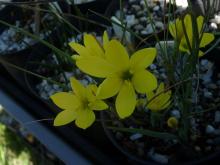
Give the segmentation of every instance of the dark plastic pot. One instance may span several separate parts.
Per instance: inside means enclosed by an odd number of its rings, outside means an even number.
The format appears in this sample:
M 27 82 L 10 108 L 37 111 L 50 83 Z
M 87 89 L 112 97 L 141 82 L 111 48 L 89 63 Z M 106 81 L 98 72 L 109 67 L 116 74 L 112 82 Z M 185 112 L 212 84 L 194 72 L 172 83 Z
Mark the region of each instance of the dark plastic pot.
M 109 126 L 113 126 L 111 124 L 111 122 L 104 122 L 111 120 L 109 113 L 103 111 L 102 113 L 101 111 L 101 119 L 103 128 L 107 136 L 116 149 L 126 156 L 126 157 L 134 162 L 134 164 L 156 165 L 157 163 L 151 160 L 143 160 L 127 151 L 125 148 L 123 148 L 121 144 L 116 140 L 115 135 L 111 129 L 108 129 Z M 208 155 L 201 158 L 189 158 L 185 152 L 184 151 L 180 151 L 180 147 L 178 147 L 176 152 L 179 158 L 176 158 L 177 162 L 172 162 L 169 164 L 188 165 L 196 165 L 207 164 L 211 163 L 215 164 L 216 160 L 217 162 L 220 160 L 219 155 L 220 157 L 220 151 L 215 151 L 217 152 Z M 220 48 L 217 47 L 212 50 L 206 55 L 201 58 L 202 59 L 207 59 L 211 61 L 215 64 L 214 75 L 212 78 L 215 79 L 220 71 L 220 58 L 219 54 L 220 52 Z M 208 50 L 208 46 L 207 48 L 203 49 L 204 52 Z M 218 40 L 217 38 L 216 41 Z M 180 157 L 180 161 L 179 159 Z
M 129 161 L 130 159 L 131 164 L 135 164 L 152 165 L 157 165 L 160 164 L 150 159 L 146 160 L 142 159 L 134 155 L 129 152 L 124 148 L 122 146 L 116 139 L 114 134 L 113 134 L 112 130 L 108 129 L 111 125 L 110 123 L 109 125 L 105 122 L 111 120 L 108 113 L 104 112 L 101 112 L 101 119 L 103 128 L 107 136 L 111 142 L 114 146 L 116 150 L 120 151 L 122 154 L 126 156 Z M 177 153 L 182 153 L 182 157 L 180 154 L 181 161 L 180 159 L 179 161 L 177 157 L 177 162 L 170 162 L 167 164 L 177 165 L 175 164 L 182 165 L 198 165 L 210 163 L 213 163 L 220 160 L 219 159 L 220 151 L 214 153 L 209 155 L 202 158 L 195 158 L 192 160 L 183 159 L 183 156 L 188 153 L 185 153 L 183 152 L 178 150 Z

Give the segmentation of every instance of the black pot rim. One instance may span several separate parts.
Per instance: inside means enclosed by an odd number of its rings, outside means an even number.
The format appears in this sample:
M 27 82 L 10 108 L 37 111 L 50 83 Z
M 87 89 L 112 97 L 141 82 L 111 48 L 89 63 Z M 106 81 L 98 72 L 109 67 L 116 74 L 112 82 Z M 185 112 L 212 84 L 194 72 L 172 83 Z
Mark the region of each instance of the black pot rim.
M 139 158 L 136 156 L 134 156 L 128 152 L 120 145 L 119 144 L 113 136 L 111 131 L 107 128 L 105 121 L 103 119 L 107 118 L 106 117 L 106 113 L 108 112 L 101 111 L 100 118 L 101 116 L 101 123 L 103 127 L 104 131 L 109 139 L 116 148 L 127 157 L 136 162 L 145 165 L 158 165 L 159 163 L 148 160 L 144 160 Z M 183 163 L 177 163 L 180 165 L 195 165 L 210 161 L 211 160 L 215 158 L 219 155 L 220 155 L 220 151 L 218 151 L 202 158 L 200 158 L 197 160 L 188 161 Z M 169 162 L 168 163 L 169 165 Z

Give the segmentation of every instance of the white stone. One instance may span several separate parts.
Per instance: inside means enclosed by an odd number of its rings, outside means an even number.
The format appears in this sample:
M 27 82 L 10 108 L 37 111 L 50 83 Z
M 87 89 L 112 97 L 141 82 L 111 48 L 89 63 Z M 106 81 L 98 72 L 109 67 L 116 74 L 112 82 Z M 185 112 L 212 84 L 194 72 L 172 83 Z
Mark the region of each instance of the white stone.
M 171 1 L 172 4 L 176 2 L 176 5 L 183 8 L 187 8 L 188 7 L 188 3 L 187 0 L 174 0 L 176 1 L 172 0 Z M 168 0 L 168 2 L 169 2 L 169 1 Z
M 178 119 L 181 117 L 180 111 L 178 110 L 172 110 L 171 113 L 172 116 Z
M 214 21 L 216 24 L 220 24 L 220 15 L 215 15 L 214 20 Z
M 151 70 L 154 70 L 158 67 L 154 64 L 151 64 L 150 67 Z
M 129 27 L 129 28 L 137 23 L 137 20 L 135 19 L 135 15 L 126 15 L 126 19 L 127 27 Z
M 135 140 L 139 139 L 143 137 L 143 135 L 139 133 L 135 133 L 137 134 L 134 134 L 130 136 L 130 140 L 134 141 Z
M 154 7 L 153 10 L 154 11 L 156 12 L 157 11 L 161 8 L 157 5 L 157 6 Z
M 216 23 L 212 22 L 210 25 L 211 28 L 215 30 L 218 29 L 218 25 Z
M 214 133 L 215 129 L 213 126 L 209 125 L 207 125 L 206 128 L 206 133 L 209 134 L 210 134 Z
M 149 33 L 147 34 L 153 33 L 153 29 L 151 25 L 152 24 L 148 24 L 146 28 L 146 31 Z
M 212 96 L 213 96 L 211 92 L 207 91 L 204 92 L 204 97 L 208 98 L 212 98 Z
M 124 29 L 120 26 L 118 24 L 122 25 L 120 24 L 122 24 L 118 18 L 113 16 L 114 17 L 111 17 L 112 22 L 113 20 L 112 24 L 114 31 L 117 37 L 120 39 L 124 36 Z M 129 32 L 125 32 L 125 38 L 128 43 L 131 43 L 131 34 Z
M 155 21 L 155 26 L 160 29 L 163 29 L 164 28 L 164 24 L 162 22 L 158 21 L 156 23 Z
M 152 150 L 148 153 L 148 155 L 149 157 L 156 162 L 160 163 L 161 164 L 167 164 L 169 159 L 168 156 L 156 153 Z

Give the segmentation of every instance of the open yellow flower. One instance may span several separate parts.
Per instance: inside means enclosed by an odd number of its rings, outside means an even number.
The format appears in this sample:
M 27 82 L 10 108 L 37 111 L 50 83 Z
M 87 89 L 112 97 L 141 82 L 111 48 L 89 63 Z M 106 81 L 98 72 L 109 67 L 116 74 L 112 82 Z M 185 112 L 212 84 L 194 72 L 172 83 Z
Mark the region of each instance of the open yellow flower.
M 77 58 L 76 63 L 79 69 L 88 74 L 95 77 L 106 78 L 99 87 L 97 95 L 100 99 L 106 99 L 117 95 L 116 102 L 116 110 L 120 118 L 124 118 L 130 116 L 133 112 L 135 108 L 136 102 L 136 95 L 135 90 L 139 93 L 145 93 L 154 90 L 157 86 L 157 81 L 154 75 L 145 69 L 152 63 L 155 58 L 156 54 L 156 48 L 148 48 L 140 50 L 134 53 L 130 58 L 125 48 L 119 41 L 115 40 L 110 40 L 105 46 L 105 53 L 104 58 L 99 56 L 85 56 L 81 54 L 79 58 Z
M 160 84 L 156 92 L 157 93 L 154 93 L 151 91 L 145 94 L 147 95 L 147 100 L 151 102 L 147 103 L 147 108 L 153 111 L 159 111 L 165 109 L 170 105 L 171 101 L 170 102 L 171 94 L 171 90 L 164 92 L 163 91 L 165 90 L 164 85 L 164 83 L 160 83 Z
M 55 94 L 51 96 L 52 101 L 60 108 L 64 110 L 58 114 L 54 121 L 54 126 L 59 126 L 67 124 L 75 120 L 75 124 L 80 128 L 85 129 L 92 125 L 92 124 L 95 120 L 95 115 L 93 111 L 94 110 L 104 110 L 108 108 L 108 105 L 103 101 L 97 98 L 95 95 L 97 88 L 95 85 L 90 85 L 86 87 L 85 87 L 78 81 L 74 78 L 71 78 L 71 84 L 73 91 L 73 93 L 61 92 Z
M 182 21 L 178 18 L 174 23 L 170 23 L 169 26 L 169 30 L 172 36 L 180 43 L 179 48 L 181 51 L 185 52 L 190 53 L 190 48 L 188 47 L 187 40 L 186 36 L 184 34 L 183 25 Z M 214 35 L 210 33 L 204 33 L 202 29 L 203 29 L 204 22 L 204 18 L 203 16 L 199 16 L 198 18 L 197 16 L 197 26 L 198 30 L 199 38 L 201 38 L 200 45 L 199 43 L 199 48 L 200 48 L 204 47 L 210 43 L 214 40 Z M 184 25 L 186 30 L 186 34 L 189 40 L 189 43 L 192 48 L 193 43 L 192 45 L 194 35 L 193 34 L 193 26 L 191 17 L 188 13 L 184 18 Z M 199 51 L 199 56 L 202 56 L 204 53 L 201 51 Z

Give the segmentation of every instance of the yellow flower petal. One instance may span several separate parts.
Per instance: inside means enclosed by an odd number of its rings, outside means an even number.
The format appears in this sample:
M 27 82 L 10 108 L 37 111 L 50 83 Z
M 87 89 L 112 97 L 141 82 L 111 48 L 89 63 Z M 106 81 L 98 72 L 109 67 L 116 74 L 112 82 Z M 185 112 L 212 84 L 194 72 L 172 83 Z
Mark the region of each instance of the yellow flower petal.
M 203 33 L 203 34 L 200 44 L 200 48 L 203 47 L 204 47 L 210 43 L 214 40 L 214 35 L 210 33 Z
M 103 46 L 106 51 L 106 46 L 109 42 L 109 38 L 107 33 L 108 32 L 104 31 L 103 38 Z
M 73 42 L 69 43 L 70 47 L 75 51 L 81 56 L 87 56 L 91 55 L 89 51 L 87 50 L 89 49 L 87 49 L 83 46 L 77 43 Z
M 150 91 L 146 93 L 147 98 L 148 102 L 150 100 L 154 97 L 154 95 L 153 91 Z
M 49 97 L 52 99 L 52 100 L 59 108 L 64 109 L 69 109 L 73 110 L 77 108 L 79 105 L 79 101 L 77 97 L 71 93 L 64 92 L 60 92 L 58 93 L 57 93 Z
M 166 109 L 171 103 L 170 99 L 168 102 L 164 104 L 161 108 L 161 110 Z
M 204 54 L 204 52 L 200 51 L 199 52 L 199 57 L 202 57 Z
M 96 56 L 92 56 L 88 57 L 84 57 L 77 60 L 76 63 L 77 67 L 83 72 L 95 77 L 104 78 L 110 75 L 115 72 L 116 72 L 115 67 L 113 67 L 110 63 L 103 59 Z
M 106 56 L 107 60 L 111 63 L 119 70 L 123 70 L 123 71 L 127 69 L 129 65 L 129 57 L 127 52 L 125 48 L 119 41 L 115 40 L 111 40 L 106 46 Z
M 122 85 L 122 87 L 116 99 L 116 104 L 115 102 L 116 108 L 116 110 L 120 118 L 123 118 L 121 119 L 128 117 L 134 112 L 136 104 L 136 95 L 133 87 L 131 83 L 127 81 Z
M 78 98 L 79 97 L 81 99 L 85 98 L 86 93 L 85 88 L 79 81 L 72 77 L 71 79 L 70 77 L 70 81 L 72 89 Z
M 92 125 L 94 123 L 95 119 L 95 115 L 93 111 L 88 109 L 81 109 L 77 111 L 77 117 L 75 123 L 79 128 L 85 129 Z
M 156 95 L 164 91 L 165 88 L 164 83 L 160 83 L 160 84 L 157 90 Z
M 180 51 L 186 52 L 189 53 L 189 49 L 188 44 L 185 37 L 184 36 L 181 40 L 179 47 Z
M 94 36 L 89 34 L 84 34 L 84 44 L 86 48 L 90 53 L 91 55 L 96 56 L 103 58 L 104 58 L 104 52 L 101 46 Z
M 61 112 L 56 116 L 56 117 L 54 121 L 54 126 L 60 126 L 65 125 L 75 120 L 76 118 L 76 112 L 72 110 L 65 110 Z
M 95 101 L 89 104 L 90 109 L 95 110 L 104 110 L 108 108 L 108 105 L 103 101 L 99 100 L 95 100 Z
M 103 99 L 109 98 L 117 94 L 119 91 L 123 82 L 122 79 L 121 79 L 117 77 L 109 77 L 105 79 L 100 85 L 97 92 L 97 97 Z
M 184 22 L 186 33 L 187 36 L 184 36 L 184 38 L 188 37 L 190 44 L 191 47 L 192 45 L 193 35 L 193 31 L 192 22 L 191 15 L 187 14 L 184 18 Z M 183 34 L 185 35 L 184 32 Z
M 175 19 L 177 20 L 173 23 L 170 23 L 169 26 L 169 30 L 174 39 L 177 39 L 180 43 L 181 38 L 182 38 L 184 33 L 183 30 L 182 21 L 179 19 Z
M 140 50 L 136 52 L 131 56 L 130 63 L 131 66 L 134 71 L 140 69 L 144 69 L 148 67 L 154 60 L 156 56 L 157 51 L 156 50 L 155 48 L 146 48 L 141 50 Z
M 87 86 L 86 91 L 86 97 L 89 102 L 94 102 L 96 99 L 96 93 L 92 90 L 94 90 L 92 85 L 88 85 L 90 86 Z
M 140 70 L 142 71 L 135 72 L 132 78 L 132 82 L 136 91 L 139 93 L 146 93 L 153 90 L 157 88 L 157 80 L 155 76 L 151 73 L 150 72 L 145 70 Z
M 164 109 L 168 107 L 170 104 L 171 91 L 169 91 L 165 93 L 161 93 L 164 90 L 164 88 L 162 91 L 157 93 L 156 91 L 156 94 L 153 96 L 151 93 L 150 97 L 148 97 L 149 95 L 147 92 L 147 98 L 149 102 L 148 101 L 147 107 L 149 109 L 153 111 L 159 111 Z M 154 96 L 155 96 L 157 97 L 154 98 Z M 159 93 L 161 94 L 159 95 L 158 95 Z M 152 99 L 154 100 L 151 100 Z
M 202 32 L 202 30 L 204 22 L 204 17 L 202 16 L 198 16 L 197 19 L 198 33 L 201 34 Z
M 94 95 L 96 95 L 98 89 L 96 85 L 94 84 L 90 84 L 86 87 L 90 90 L 91 90 Z

